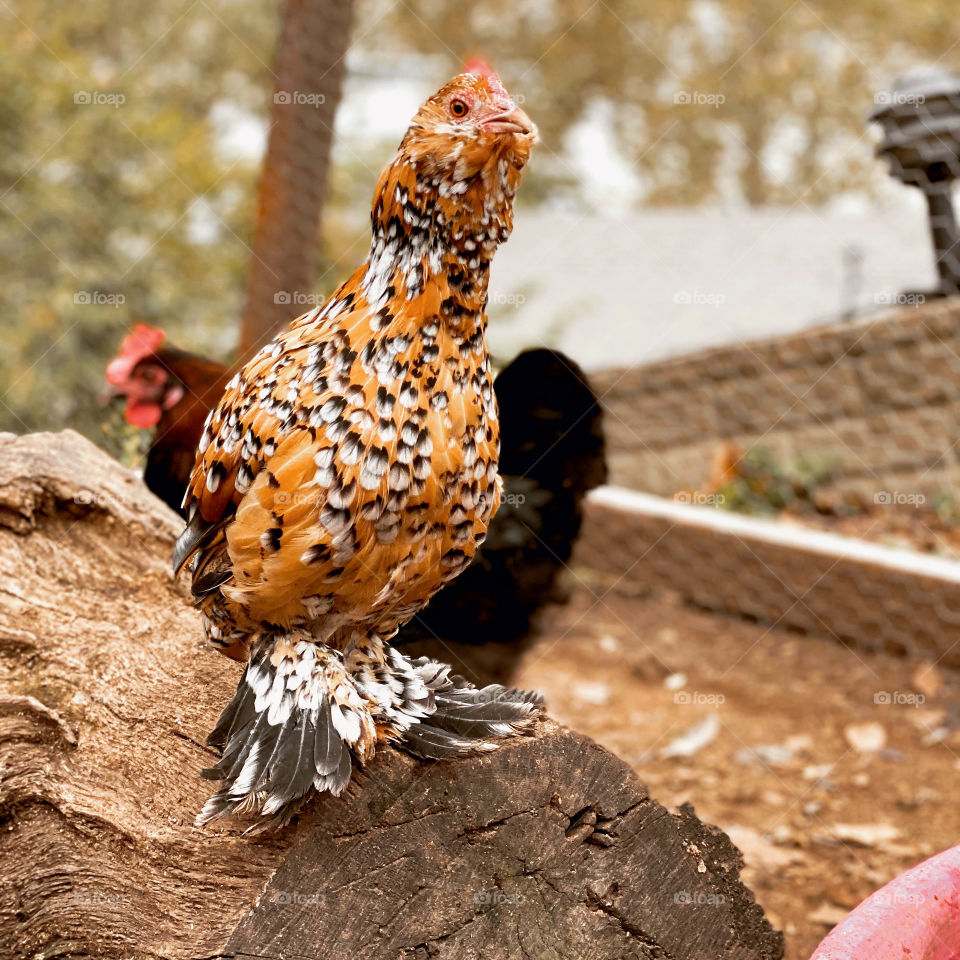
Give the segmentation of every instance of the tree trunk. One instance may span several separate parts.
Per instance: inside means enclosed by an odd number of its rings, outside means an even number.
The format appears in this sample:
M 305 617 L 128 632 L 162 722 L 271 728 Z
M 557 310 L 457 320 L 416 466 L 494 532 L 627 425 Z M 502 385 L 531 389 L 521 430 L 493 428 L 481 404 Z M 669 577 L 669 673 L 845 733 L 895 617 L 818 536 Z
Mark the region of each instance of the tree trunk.
M 304 297 L 312 293 L 316 277 L 318 239 L 324 196 L 326 190 L 335 116 L 340 97 L 353 13 L 353 0 L 287 0 L 274 71 L 275 83 L 267 151 L 260 185 L 246 306 L 243 320 L 240 357 L 246 359 L 303 310 Z
M 204 739 L 233 690 L 241 668 L 204 645 L 197 614 L 170 573 L 169 550 L 181 522 L 134 477 L 81 437 L 69 432 L 60 435 L 0 436 L 0 818 L 0 954 L 6 958 L 350 958 L 488 958 L 666 958 L 670 960 L 780 958 L 783 945 L 738 877 L 742 859 L 725 834 L 700 822 L 689 806 L 671 814 L 653 799 L 630 769 L 604 749 L 550 721 L 488 756 L 447 763 L 419 763 L 398 750 L 382 749 L 343 798 L 316 799 L 287 829 L 266 838 L 241 836 L 231 825 L 200 831 L 191 825 L 211 786 L 196 774 L 213 759 Z

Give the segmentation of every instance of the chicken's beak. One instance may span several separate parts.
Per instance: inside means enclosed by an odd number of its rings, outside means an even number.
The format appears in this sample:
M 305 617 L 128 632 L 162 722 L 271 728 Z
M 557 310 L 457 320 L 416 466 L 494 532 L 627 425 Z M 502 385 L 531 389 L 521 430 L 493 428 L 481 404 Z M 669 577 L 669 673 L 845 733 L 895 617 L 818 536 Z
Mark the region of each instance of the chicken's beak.
M 109 382 L 105 382 L 98 394 L 98 401 L 101 407 L 107 406 L 112 402 L 117 399 L 125 396 L 124 392 Z
M 514 107 L 512 110 L 494 115 L 484 120 L 481 125 L 485 131 L 498 134 L 510 133 L 530 137 L 536 136 L 537 131 L 536 127 L 524 111 L 518 107 Z

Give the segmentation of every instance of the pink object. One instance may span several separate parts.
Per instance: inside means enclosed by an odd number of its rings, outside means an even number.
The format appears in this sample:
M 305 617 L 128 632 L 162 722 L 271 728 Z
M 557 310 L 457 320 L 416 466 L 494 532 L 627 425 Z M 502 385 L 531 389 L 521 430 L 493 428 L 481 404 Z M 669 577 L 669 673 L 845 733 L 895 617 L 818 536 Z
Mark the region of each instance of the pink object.
M 165 334 L 162 330 L 137 322 L 133 331 L 124 338 L 119 355 L 107 366 L 106 374 L 107 382 L 115 386 L 125 386 L 134 368 L 141 360 L 155 352 L 165 340 Z
M 465 63 L 464 72 L 473 76 L 485 78 L 489 89 L 498 107 L 505 109 L 514 109 L 515 105 L 502 83 L 498 75 L 493 70 L 486 61 L 480 58 L 472 58 Z
M 468 60 L 464 65 L 463 72 L 478 76 L 489 77 L 496 74 L 486 61 L 478 57 L 475 57 Z
M 960 956 L 960 846 L 955 846 L 925 861 L 894 879 L 866 899 L 832 930 L 813 953 L 811 960 L 958 960 Z

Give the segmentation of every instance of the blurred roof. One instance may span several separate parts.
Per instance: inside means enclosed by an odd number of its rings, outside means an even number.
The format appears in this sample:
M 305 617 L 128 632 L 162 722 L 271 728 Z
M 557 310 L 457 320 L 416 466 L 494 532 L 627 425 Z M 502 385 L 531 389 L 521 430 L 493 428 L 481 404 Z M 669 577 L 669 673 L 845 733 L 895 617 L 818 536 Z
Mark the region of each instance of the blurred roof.
M 544 341 L 565 350 L 588 368 L 646 362 L 707 347 L 790 332 L 836 319 L 853 307 L 865 313 L 896 305 L 899 292 L 932 288 L 936 279 L 925 211 L 904 189 L 905 202 L 901 208 L 853 215 L 807 210 L 640 212 L 626 220 L 519 210 L 512 239 L 498 254 L 491 277 L 491 350 L 505 355 L 525 346 Z

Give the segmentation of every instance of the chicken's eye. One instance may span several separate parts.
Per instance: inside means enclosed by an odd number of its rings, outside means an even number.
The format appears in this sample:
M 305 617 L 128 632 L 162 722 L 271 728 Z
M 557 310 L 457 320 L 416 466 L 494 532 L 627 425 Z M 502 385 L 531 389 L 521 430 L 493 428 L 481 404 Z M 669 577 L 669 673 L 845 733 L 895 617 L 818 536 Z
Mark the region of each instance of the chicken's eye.
M 467 104 L 462 99 L 455 99 L 451 101 L 449 109 L 452 115 L 457 118 L 461 118 L 467 115 L 469 108 Z

